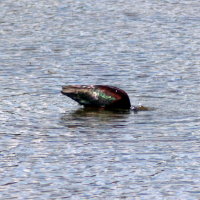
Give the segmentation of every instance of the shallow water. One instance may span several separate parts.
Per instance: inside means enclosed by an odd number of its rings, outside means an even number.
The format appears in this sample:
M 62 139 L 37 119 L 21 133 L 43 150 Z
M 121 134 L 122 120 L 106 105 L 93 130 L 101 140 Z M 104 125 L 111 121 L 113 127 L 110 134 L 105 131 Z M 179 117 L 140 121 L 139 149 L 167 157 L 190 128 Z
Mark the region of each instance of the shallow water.
M 199 98 L 200 66 L 200 2 L 191 0 L 177 1 L 122 1 L 87 1 L 26 1 L 18 1 L 8 0 L 0 3 L 0 120 L 1 125 L 0 134 L 0 199 L 132 199 L 177 199 L 186 200 L 200 199 L 200 103 Z M 150 111 L 137 113 L 126 111 L 117 112 L 85 110 L 68 98 L 60 94 L 61 86 L 68 84 L 105 84 L 117 86 L 127 91 L 133 105 L 142 105 L 154 108 Z

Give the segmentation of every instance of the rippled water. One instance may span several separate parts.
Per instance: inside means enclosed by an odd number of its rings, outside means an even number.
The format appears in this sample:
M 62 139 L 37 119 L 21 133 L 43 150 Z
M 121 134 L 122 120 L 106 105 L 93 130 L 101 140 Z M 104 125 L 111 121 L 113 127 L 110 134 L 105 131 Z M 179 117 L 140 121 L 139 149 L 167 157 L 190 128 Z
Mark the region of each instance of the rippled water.
M 200 2 L 192 0 L 177 1 L 173 0 L 164 1 L 146 0 L 142 1 L 122 0 L 114 1 L 110 0 L 78 1 L 68 0 L 33 1 L 22 0 L 18 1 L 9 0 L 0 2 L 0 125 L 0 199 L 107 199 L 170 199 L 191 200 L 200 198 L 200 103 L 199 99 L 200 91 L 199 85 L 200 81 Z M 116 86 L 126 90 L 129 94 L 133 105 L 141 105 L 153 107 L 152 111 L 135 113 L 126 111 L 121 112 L 85 110 L 71 100 L 60 94 L 61 86 L 67 84 L 107 84 Z

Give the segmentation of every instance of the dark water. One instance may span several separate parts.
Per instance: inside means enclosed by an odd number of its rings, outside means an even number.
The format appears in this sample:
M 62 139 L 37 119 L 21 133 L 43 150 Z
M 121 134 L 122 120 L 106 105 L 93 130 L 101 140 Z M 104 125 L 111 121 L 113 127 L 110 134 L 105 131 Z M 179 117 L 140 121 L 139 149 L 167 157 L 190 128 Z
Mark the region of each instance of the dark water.
M 18 1 L 9 0 L 0 2 L 0 137 L 0 199 L 7 199 L 112 199 L 147 200 L 152 199 L 189 200 L 200 199 L 200 86 L 200 2 L 192 0 L 178 1 L 174 0 L 162 1 L 149 0 L 139 1 L 110 0 L 80 1 L 67 0 L 33 1 Z M 126 90 L 129 94 L 133 105 L 142 105 L 156 108 L 152 111 L 135 113 L 126 111 L 115 112 L 105 111 L 84 110 L 74 102 L 60 94 L 61 86 L 67 84 L 107 84 L 116 86 Z

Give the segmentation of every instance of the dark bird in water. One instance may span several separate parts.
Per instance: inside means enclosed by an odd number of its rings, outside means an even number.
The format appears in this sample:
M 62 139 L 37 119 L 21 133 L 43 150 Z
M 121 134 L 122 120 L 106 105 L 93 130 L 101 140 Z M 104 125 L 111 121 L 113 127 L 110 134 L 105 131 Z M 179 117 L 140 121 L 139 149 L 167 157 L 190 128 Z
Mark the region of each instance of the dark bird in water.
M 123 90 L 113 86 L 101 85 L 70 85 L 66 86 L 63 86 L 62 89 L 61 93 L 69 97 L 85 107 L 103 108 L 108 109 L 131 109 L 135 111 L 136 111 L 140 110 L 138 108 L 140 107 L 131 107 L 131 105 L 128 94 Z

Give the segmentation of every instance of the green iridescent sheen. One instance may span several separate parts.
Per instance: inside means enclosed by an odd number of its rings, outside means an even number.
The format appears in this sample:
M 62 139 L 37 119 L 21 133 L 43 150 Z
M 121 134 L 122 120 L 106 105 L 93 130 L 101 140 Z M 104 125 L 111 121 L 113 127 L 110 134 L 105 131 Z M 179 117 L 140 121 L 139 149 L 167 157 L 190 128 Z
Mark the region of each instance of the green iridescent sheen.
M 111 96 L 109 96 L 104 93 L 100 91 L 98 92 L 99 96 L 100 97 L 107 100 L 115 100 L 115 98 Z

